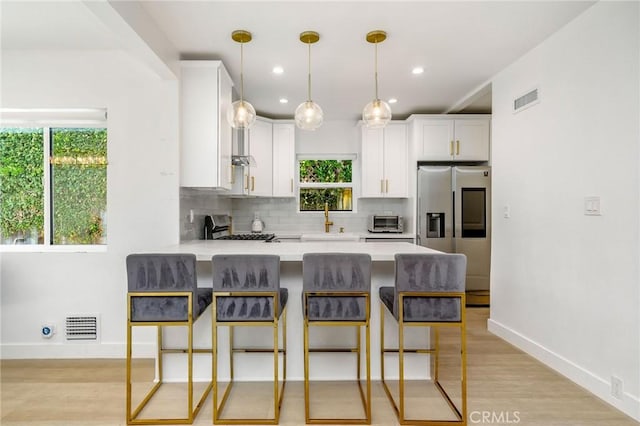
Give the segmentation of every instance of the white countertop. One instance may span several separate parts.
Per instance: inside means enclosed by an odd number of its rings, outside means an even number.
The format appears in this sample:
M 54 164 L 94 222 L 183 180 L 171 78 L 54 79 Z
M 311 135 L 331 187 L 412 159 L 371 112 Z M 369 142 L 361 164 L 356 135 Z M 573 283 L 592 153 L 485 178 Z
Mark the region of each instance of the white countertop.
M 282 261 L 302 261 L 303 253 L 329 253 L 334 252 L 357 253 L 367 253 L 371 255 L 373 261 L 393 261 L 396 253 L 433 253 L 437 251 L 424 247 L 404 242 L 356 242 L 338 241 L 326 242 L 322 241 L 304 242 L 273 242 L 269 243 L 261 241 L 226 241 L 198 240 L 183 243 L 153 251 L 164 252 L 194 253 L 199 261 L 209 261 L 214 254 L 272 254 L 279 255 Z

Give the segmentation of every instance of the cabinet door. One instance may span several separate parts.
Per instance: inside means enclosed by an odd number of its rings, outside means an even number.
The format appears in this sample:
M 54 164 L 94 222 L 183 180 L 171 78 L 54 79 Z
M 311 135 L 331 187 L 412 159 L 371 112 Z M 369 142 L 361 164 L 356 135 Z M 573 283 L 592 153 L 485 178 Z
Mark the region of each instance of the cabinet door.
M 419 126 L 418 133 L 422 137 L 417 141 L 421 147 L 421 154 L 418 160 L 427 161 L 447 161 L 453 159 L 454 147 L 454 124 L 453 120 L 447 120 L 439 119 L 437 120 L 421 120 L 415 124 Z
M 273 197 L 295 197 L 294 189 L 295 159 L 295 128 L 294 124 L 284 123 L 273 123 Z
M 403 122 L 396 124 L 388 124 L 384 129 L 384 195 L 387 197 L 408 197 L 408 150 L 407 127 Z
M 216 187 L 220 186 L 219 177 L 219 118 L 222 114 L 219 107 L 219 69 L 223 65 L 218 61 L 181 61 L 180 96 L 180 115 L 181 119 L 180 132 L 180 185 L 187 187 Z
M 361 197 L 380 197 L 384 196 L 384 178 L 383 174 L 384 160 L 384 129 L 370 129 L 363 126 L 361 130 Z
M 257 196 L 272 196 L 273 186 L 272 164 L 273 160 L 273 148 L 272 123 L 258 119 L 254 124 L 249 131 L 249 150 L 250 154 L 254 159 L 256 164 L 249 167 L 249 194 Z
M 488 161 L 489 157 L 489 121 L 485 119 L 465 119 L 465 120 L 455 120 L 455 160 L 462 160 Z
M 231 162 L 232 148 L 232 128 L 228 123 L 226 116 L 228 108 L 230 108 L 232 103 L 232 88 L 233 84 L 230 77 L 224 69 L 219 69 L 219 81 L 218 90 L 219 94 L 218 123 L 218 152 L 219 160 L 218 187 L 231 190 L 233 181 Z

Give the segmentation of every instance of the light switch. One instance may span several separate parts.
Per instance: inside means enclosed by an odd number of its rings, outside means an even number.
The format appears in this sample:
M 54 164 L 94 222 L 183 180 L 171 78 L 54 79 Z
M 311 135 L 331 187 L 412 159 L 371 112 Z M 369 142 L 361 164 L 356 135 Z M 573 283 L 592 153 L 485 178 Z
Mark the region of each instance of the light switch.
M 600 196 L 590 196 L 584 198 L 584 215 L 593 215 L 597 216 L 601 215 L 600 204 Z
M 506 218 L 510 218 L 510 207 L 509 205 L 505 205 L 503 208 L 503 217 Z

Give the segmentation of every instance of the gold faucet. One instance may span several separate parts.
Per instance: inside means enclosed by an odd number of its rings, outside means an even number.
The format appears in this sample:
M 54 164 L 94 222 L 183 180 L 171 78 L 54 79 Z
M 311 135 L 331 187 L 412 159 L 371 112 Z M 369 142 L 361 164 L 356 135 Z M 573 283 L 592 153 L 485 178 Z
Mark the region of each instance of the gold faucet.
M 329 233 L 330 227 L 331 226 L 335 223 L 331 222 L 333 221 L 329 221 L 329 211 L 328 202 L 325 202 L 324 211 L 325 220 L 324 224 L 325 228 L 325 233 Z

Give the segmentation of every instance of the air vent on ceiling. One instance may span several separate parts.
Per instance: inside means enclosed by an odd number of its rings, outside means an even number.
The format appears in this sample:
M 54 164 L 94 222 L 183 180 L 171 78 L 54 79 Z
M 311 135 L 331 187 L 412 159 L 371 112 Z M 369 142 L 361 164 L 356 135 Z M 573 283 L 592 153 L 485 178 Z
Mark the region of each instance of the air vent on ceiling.
M 71 341 L 98 341 L 98 315 L 75 315 L 66 317 L 66 326 L 65 328 L 66 340 Z
M 536 104 L 539 102 L 539 92 L 538 88 L 536 88 L 519 97 L 514 100 L 513 105 L 514 113 L 520 112 L 520 111 Z

